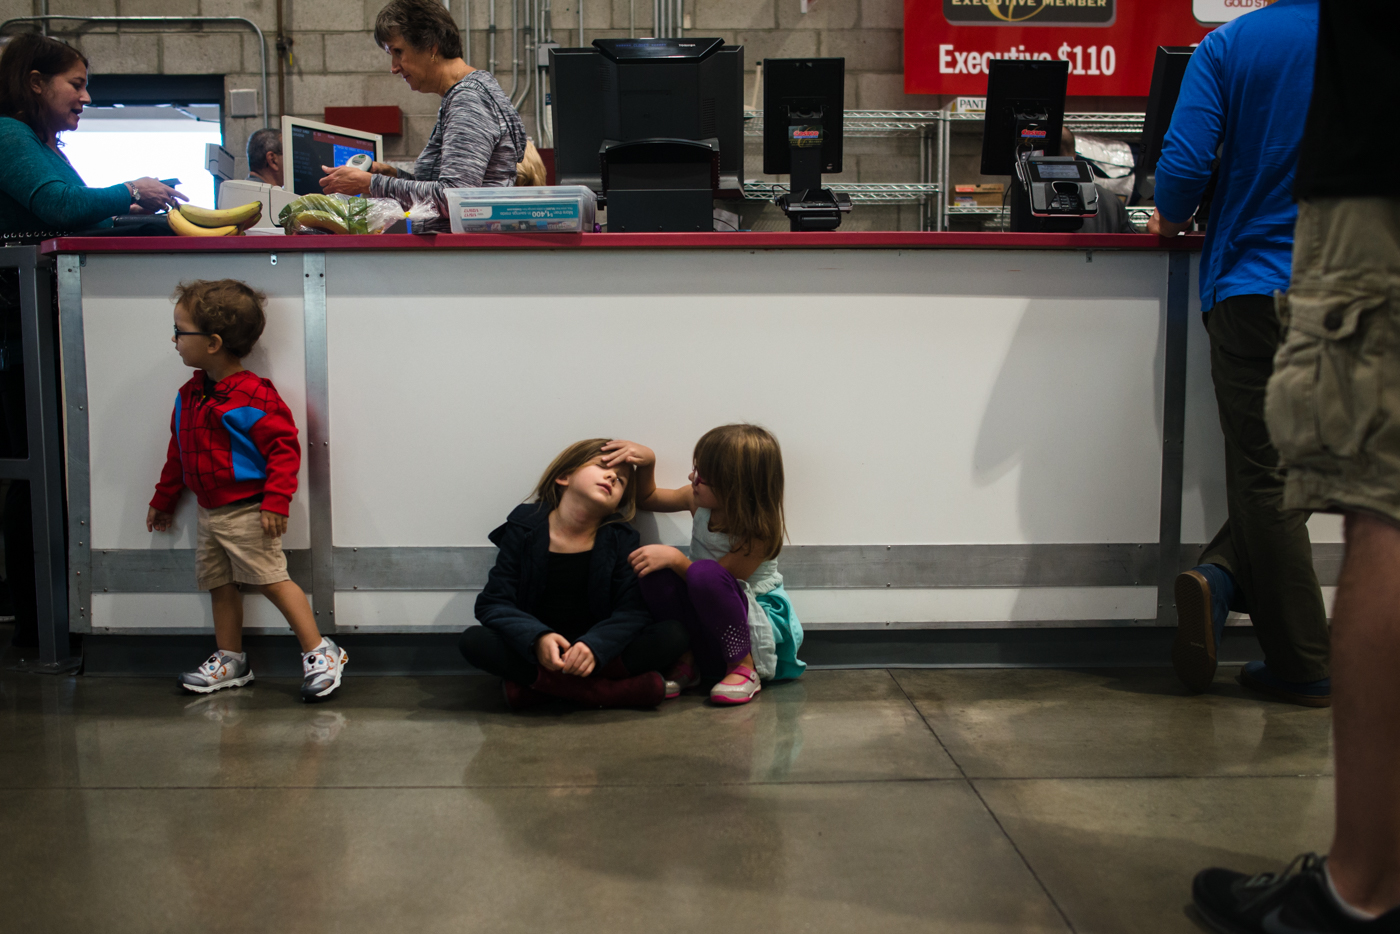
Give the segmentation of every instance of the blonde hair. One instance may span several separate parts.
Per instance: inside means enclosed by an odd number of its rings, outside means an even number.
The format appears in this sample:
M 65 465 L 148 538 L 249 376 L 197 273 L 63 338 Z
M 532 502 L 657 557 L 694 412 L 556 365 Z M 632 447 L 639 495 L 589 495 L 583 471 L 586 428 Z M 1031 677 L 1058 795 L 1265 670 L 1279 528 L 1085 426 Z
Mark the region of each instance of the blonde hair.
M 548 504 L 551 511 L 559 506 L 563 491 L 556 481 L 569 476 L 601 455 L 603 447 L 611 439 L 595 438 L 577 442 L 569 446 L 554 459 L 542 474 L 534 494 L 534 501 Z M 635 470 L 631 464 L 619 464 L 616 469 L 626 480 L 617 513 L 605 522 L 628 522 L 636 515 L 636 490 L 633 482 Z
M 748 553 L 758 550 L 766 561 L 779 555 L 786 534 L 784 514 L 784 475 L 781 450 L 777 439 L 765 429 L 751 424 L 729 424 L 712 429 L 699 438 L 693 454 L 696 471 L 720 503 L 722 515 L 714 524 L 714 531 L 727 533 L 734 549 Z
M 547 186 L 547 171 L 541 155 L 533 142 L 527 139 L 525 153 L 517 166 L 516 187 Z

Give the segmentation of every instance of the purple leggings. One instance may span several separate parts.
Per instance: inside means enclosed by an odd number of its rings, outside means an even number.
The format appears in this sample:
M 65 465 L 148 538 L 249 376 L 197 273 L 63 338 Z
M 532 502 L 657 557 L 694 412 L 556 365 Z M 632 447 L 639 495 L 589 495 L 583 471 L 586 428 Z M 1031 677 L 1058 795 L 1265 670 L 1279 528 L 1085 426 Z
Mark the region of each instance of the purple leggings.
M 657 571 L 639 579 L 643 597 L 656 620 L 680 620 L 690 636 L 690 644 L 703 679 L 712 682 L 722 679 L 731 668 L 751 652 L 748 622 L 748 598 L 741 584 L 717 562 L 710 560 L 692 562 L 685 578 L 670 569 Z

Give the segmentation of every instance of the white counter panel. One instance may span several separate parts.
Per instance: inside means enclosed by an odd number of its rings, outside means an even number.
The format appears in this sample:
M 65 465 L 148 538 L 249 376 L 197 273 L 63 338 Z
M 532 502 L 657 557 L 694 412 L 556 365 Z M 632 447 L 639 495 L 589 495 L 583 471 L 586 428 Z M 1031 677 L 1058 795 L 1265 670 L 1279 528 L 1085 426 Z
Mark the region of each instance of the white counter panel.
M 267 324 L 262 339 L 244 364 L 249 369 L 272 380 L 297 421 L 305 445 L 305 364 L 301 257 L 273 266 L 266 255 L 190 255 L 177 256 L 92 255 L 83 271 L 83 312 L 90 414 L 92 541 L 94 549 L 165 549 L 194 547 L 195 504 L 192 493 L 183 494 L 172 533 L 149 533 L 145 529 L 146 512 L 165 458 L 170 437 L 170 420 L 177 391 L 195 372 L 182 364 L 171 341 L 173 306 L 171 294 L 180 280 L 238 278 L 268 293 Z M 305 457 L 283 547 L 304 548 L 309 546 Z
M 754 420 L 774 430 L 785 448 L 789 529 L 794 543 L 1155 542 L 1158 532 L 1164 255 L 1128 253 L 1040 253 L 952 251 L 599 253 L 493 253 L 395 257 L 394 278 L 356 256 L 327 257 L 333 507 L 336 545 L 481 545 L 514 504 L 526 499 L 544 466 L 564 445 L 589 436 L 627 436 L 657 449 L 662 483 L 683 484 L 694 442 L 704 430 L 727 421 Z
M 681 485 L 698 435 L 725 421 L 753 420 L 774 430 L 785 448 L 790 539 L 795 545 L 1149 543 L 1158 540 L 1167 255 L 1132 252 L 932 250 L 454 251 L 326 254 L 329 459 L 334 542 L 338 547 L 481 546 L 561 447 L 587 436 L 626 436 L 657 448 L 661 482 Z M 90 407 L 92 544 L 96 550 L 192 548 L 194 503 L 184 498 L 174 534 L 146 534 L 144 512 L 166 451 L 174 392 L 189 376 L 170 345 L 171 291 L 180 279 L 236 276 L 270 293 L 268 332 L 246 364 L 277 384 L 307 438 L 302 257 L 285 253 L 276 267 L 262 254 L 91 255 L 81 275 Z M 948 628 L 1146 620 L 1156 617 L 1156 593 L 1145 578 L 1139 586 L 793 589 L 798 616 L 814 628 Z M 1205 542 L 1224 519 L 1223 450 L 1192 281 L 1182 541 Z M 470 623 L 476 591 L 354 591 L 347 579 L 336 595 L 336 624 L 347 631 L 456 631 Z M 92 593 L 92 628 L 107 631 L 209 629 L 208 599 L 198 593 Z M 645 541 L 688 542 L 690 516 L 640 514 L 635 522 Z M 285 546 L 310 548 L 305 460 Z M 286 625 L 262 597 L 249 597 L 249 627 L 284 633 Z M 1337 540 L 1337 521 L 1323 516 L 1312 521 L 1315 541 Z

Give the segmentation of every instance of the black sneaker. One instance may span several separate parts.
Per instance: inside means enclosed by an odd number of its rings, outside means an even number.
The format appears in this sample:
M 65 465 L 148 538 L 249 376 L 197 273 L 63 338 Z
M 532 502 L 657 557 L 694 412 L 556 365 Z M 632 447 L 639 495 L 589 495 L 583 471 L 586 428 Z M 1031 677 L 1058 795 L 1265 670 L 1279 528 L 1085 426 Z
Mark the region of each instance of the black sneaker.
M 1333 898 L 1324 874 L 1325 858 L 1309 852 L 1298 857 L 1281 873 L 1263 873 L 1253 876 L 1218 868 L 1207 869 L 1197 874 L 1193 882 L 1193 901 L 1203 919 L 1211 928 L 1224 934 L 1361 934 L 1400 932 L 1400 908 L 1370 921 L 1358 921 L 1344 913 Z

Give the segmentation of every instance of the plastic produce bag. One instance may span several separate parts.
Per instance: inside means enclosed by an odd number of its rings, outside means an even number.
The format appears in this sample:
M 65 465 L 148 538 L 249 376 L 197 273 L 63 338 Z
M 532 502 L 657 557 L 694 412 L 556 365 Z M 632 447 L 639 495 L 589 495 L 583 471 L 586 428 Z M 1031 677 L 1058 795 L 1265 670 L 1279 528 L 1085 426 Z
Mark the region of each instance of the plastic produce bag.
M 393 199 L 374 199 L 341 195 L 309 194 L 299 198 L 289 204 L 280 212 L 277 223 L 289 234 L 362 234 L 381 233 L 406 215 L 403 209 Z
M 441 215 L 435 200 L 427 200 L 414 200 L 406 212 L 401 211 L 399 216 L 406 216 L 410 224 L 410 231 L 416 233 L 426 232 L 425 228 L 431 229 L 430 222 L 436 221 Z
M 1132 195 L 1134 184 L 1135 157 L 1129 144 L 1120 140 L 1086 134 L 1077 134 L 1076 139 L 1076 154 L 1091 163 L 1096 182 L 1111 192 L 1125 197 Z

